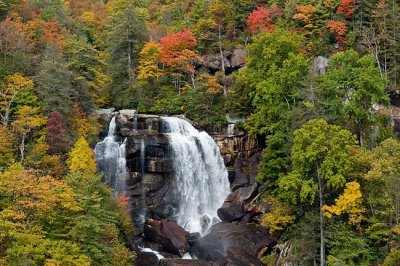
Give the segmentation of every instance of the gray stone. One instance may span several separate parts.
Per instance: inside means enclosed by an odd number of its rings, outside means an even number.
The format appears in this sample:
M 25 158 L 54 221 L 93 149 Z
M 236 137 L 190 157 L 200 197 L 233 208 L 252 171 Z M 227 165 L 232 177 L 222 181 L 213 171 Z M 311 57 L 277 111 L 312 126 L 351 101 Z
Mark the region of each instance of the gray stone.
M 235 48 L 237 49 L 234 49 L 232 54 L 230 57 L 230 59 L 231 67 L 236 69 L 244 66 L 246 61 L 245 62 L 246 57 L 245 56 L 244 49 L 240 48 Z
M 122 109 L 124 110 L 120 110 L 119 113 L 122 115 L 128 116 L 132 117 L 136 115 L 137 111 L 132 109 Z
M 328 58 L 322 56 L 318 56 L 313 60 L 312 64 L 312 68 L 314 73 L 318 75 L 324 75 L 326 72 L 328 66 L 329 60 Z
M 184 253 L 189 252 L 190 246 L 187 240 L 189 233 L 175 223 L 165 220 L 158 221 L 150 219 L 145 223 L 144 230 L 144 234 L 147 239 L 154 242 L 161 244 L 165 250 L 172 253 L 182 257 Z
M 228 195 L 227 199 L 225 201 L 220 209 L 218 209 L 218 214 L 219 218 L 223 221 L 231 222 L 236 220 L 240 220 L 243 216 L 247 215 L 246 214 L 245 202 L 254 197 L 257 193 L 257 185 L 252 185 L 252 186 L 240 188 Z
M 203 237 L 197 240 L 191 250 L 194 255 L 201 260 L 214 261 L 228 257 L 228 249 L 234 246 L 242 247 L 247 254 L 254 258 L 257 258 L 258 253 L 265 248 L 272 249 L 276 242 L 276 240 L 269 235 L 268 230 L 260 226 L 257 226 L 253 224 L 238 224 L 223 222 L 213 225 L 209 233 Z

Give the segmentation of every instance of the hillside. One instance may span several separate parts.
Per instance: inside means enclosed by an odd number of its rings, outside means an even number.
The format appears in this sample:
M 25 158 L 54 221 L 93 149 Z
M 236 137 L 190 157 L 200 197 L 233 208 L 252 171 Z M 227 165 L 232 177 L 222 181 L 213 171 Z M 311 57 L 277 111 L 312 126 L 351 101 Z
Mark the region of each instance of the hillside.
M 131 137 L 132 152 L 140 160 L 140 139 L 131 136 L 176 133 L 151 128 L 137 128 L 137 119 L 148 119 L 147 115 L 184 117 L 198 129 L 204 129 L 215 139 L 222 157 L 213 157 L 213 163 L 226 163 L 218 171 L 219 178 L 227 172 L 246 177 L 249 184 L 230 183 L 230 193 L 244 187 L 258 186 L 250 207 L 257 209 L 257 218 L 246 220 L 243 216 L 228 221 L 257 227 L 277 243 L 276 247 L 252 256 L 266 265 L 400 265 L 400 142 L 399 138 L 400 30 L 400 2 L 393 0 L 236 0 L 0 0 L 0 265 L 133 265 L 138 250 L 132 236 L 142 230 L 132 221 L 132 195 L 117 194 L 103 182 L 105 178 L 99 169 L 93 149 L 105 137 L 112 115 L 105 120 L 98 112 L 108 108 L 137 110 L 127 121 L 118 122 L 122 113 L 112 113 L 117 117 L 118 146 Z M 128 159 L 127 169 L 140 175 L 140 171 Z M 197 157 L 183 167 L 196 168 Z M 159 156 L 156 150 L 149 152 L 151 159 Z M 169 171 L 179 172 L 176 165 L 171 164 Z M 182 173 L 183 179 L 191 173 Z

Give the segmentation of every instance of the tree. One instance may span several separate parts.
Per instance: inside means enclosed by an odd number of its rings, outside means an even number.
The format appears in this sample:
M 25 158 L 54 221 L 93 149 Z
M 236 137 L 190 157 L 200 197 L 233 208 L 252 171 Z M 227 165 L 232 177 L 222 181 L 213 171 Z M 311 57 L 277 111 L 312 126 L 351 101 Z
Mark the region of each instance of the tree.
M 324 111 L 329 121 L 346 125 L 350 131 L 355 132 L 361 145 L 365 145 L 367 140 L 372 145 L 372 135 L 373 127 L 377 122 L 378 115 L 373 106 L 380 103 L 387 104 L 389 99 L 385 91 L 385 80 L 381 78 L 375 60 L 370 56 L 360 56 L 355 50 L 348 50 L 343 52 L 340 52 L 331 57 L 329 68 L 326 74 L 319 79 L 320 104 Z
M 342 45 L 346 43 L 345 36 L 347 32 L 346 24 L 344 22 L 340 21 L 328 21 L 327 24 L 327 26 L 330 32 L 334 34 L 338 45 Z
M 12 163 L 14 162 L 14 147 L 15 137 L 11 131 L 5 126 L 4 125 L 0 125 L 0 171 L 4 170 L 6 168 Z
M 46 119 L 40 114 L 39 108 L 35 108 L 28 106 L 22 106 L 18 111 L 16 119 L 12 124 L 12 129 L 16 132 L 20 139 L 19 149 L 20 151 L 20 162 L 22 163 L 24 162 L 25 148 L 26 141 L 30 133 L 31 133 L 36 129 L 42 126 L 46 123 Z
M 396 186 L 400 181 L 400 161 L 398 157 L 400 150 L 400 144 L 398 140 L 390 138 L 381 143 L 373 149 L 371 153 L 366 156 L 368 160 L 365 168 L 369 170 L 365 175 L 365 183 L 366 201 L 368 207 L 369 226 L 367 230 L 369 237 L 373 242 L 375 247 L 382 247 L 387 253 L 393 248 L 397 248 L 400 243 L 396 229 L 400 224 L 400 194 Z
M 36 91 L 43 105 L 44 112 L 48 114 L 53 111 L 57 111 L 63 114 L 67 114 L 71 112 L 71 103 L 79 96 L 71 81 L 74 80 L 74 75 L 68 68 L 67 63 L 63 57 L 61 52 L 58 47 L 52 46 L 54 47 L 49 47 L 45 50 L 43 59 L 39 66 L 38 73 L 36 79 L 37 82 Z
M 356 144 L 355 138 L 350 132 L 335 125 L 329 125 L 325 120 L 311 120 L 294 132 L 294 142 L 291 155 L 292 163 L 292 167 L 291 172 L 281 177 L 278 182 L 280 198 L 281 197 L 293 203 L 303 202 L 314 206 L 315 199 L 317 198 L 319 202 L 317 209 L 319 213 L 320 241 L 320 262 L 321 266 L 325 265 L 326 261 L 325 254 L 325 221 L 323 213 L 323 209 L 328 193 L 340 190 L 346 183 L 346 178 L 348 178 L 351 172 L 352 162 L 351 150 Z
M 25 90 L 33 90 L 33 81 L 23 76 L 19 72 L 7 77 L 5 86 L 2 88 L 0 88 L 0 113 L 1 123 L 6 126 L 8 125 L 10 119 L 12 108 L 18 94 Z
M 25 64 L 28 60 L 25 59 L 32 59 L 29 55 L 33 48 L 35 44 L 33 38 L 29 33 L 26 26 L 22 21 L 20 17 L 16 16 L 8 16 L 6 19 L 0 22 L 0 52 L 2 56 L 2 60 L 0 66 L 2 65 L 10 71 L 20 71 L 24 68 Z
M 152 39 L 146 43 L 140 52 L 140 56 L 138 68 L 138 79 L 142 84 L 153 83 L 159 79 L 162 74 L 162 72 L 158 65 L 160 59 L 161 53 L 161 49 L 159 45 Z
M 68 141 L 66 135 L 66 131 L 63 123 L 64 117 L 63 115 L 55 111 L 56 112 L 51 112 L 50 115 L 47 120 L 47 125 L 46 142 L 49 146 L 49 150 L 50 154 L 61 154 L 65 152 L 69 146 Z
M 222 73 L 223 77 L 224 94 L 225 98 L 228 94 L 225 82 L 226 76 L 225 57 L 224 53 L 223 32 L 223 28 L 228 26 L 231 18 L 232 12 L 231 14 L 232 8 L 227 2 L 223 2 L 219 0 L 216 1 L 212 1 L 208 8 L 208 12 L 207 12 L 210 17 L 214 22 L 217 27 L 218 47 Z M 226 33 L 226 28 L 225 31 Z
M 329 254 L 327 258 L 327 265 L 366 265 L 364 266 L 371 265 L 374 258 L 373 254 L 374 252 L 373 248 L 369 244 L 367 239 L 363 236 L 358 235 L 351 225 L 341 222 L 336 221 L 331 224 L 329 229 L 327 232 L 327 246 L 329 250 Z
M 300 101 L 300 91 L 304 88 L 306 79 L 308 75 L 309 67 L 306 59 L 300 50 L 302 42 L 301 36 L 282 29 L 276 29 L 273 33 L 264 32 L 260 33 L 254 40 L 253 44 L 249 46 L 249 54 L 246 66 L 240 73 L 237 81 L 244 86 L 245 90 L 251 97 L 254 110 L 252 114 L 247 119 L 246 123 L 250 133 L 259 135 L 265 137 L 267 146 L 263 153 L 263 157 L 260 167 L 258 178 L 259 181 L 263 182 L 271 188 L 275 187 L 275 182 L 279 175 L 285 172 L 288 166 L 288 159 L 290 151 L 290 145 L 289 141 L 291 132 L 291 122 L 293 109 Z
M 80 210 L 79 206 L 75 203 L 75 195 L 72 189 L 63 182 L 48 176 L 44 176 L 36 175 L 34 171 L 24 170 L 21 165 L 14 164 L 6 171 L 0 173 L 0 192 L 2 196 L 1 201 L 2 207 L 0 213 L 1 234 L 0 245 L 4 253 L 0 261 L 9 265 L 34 264 L 44 265 L 46 262 L 50 263 L 50 261 L 57 262 L 61 265 L 75 265 L 74 260 L 88 266 L 88 259 L 79 249 L 76 244 L 70 242 L 45 239 L 42 223 L 45 224 L 50 221 L 58 210 L 68 210 L 72 212 L 76 212 Z
M 136 78 L 135 75 L 140 51 L 147 38 L 146 28 L 143 20 L 136 11 L 134 3 L 127 1 L 110 1 L 111 8 L 110 21 L 108 24 L 109 32 L 107 43 L 108 53 L 108 64 L 111 81 L 110 88 L 110 93 L 111 103 L 116 107 L 126 106 L 131 103 L 131 87 Z
M 247 23 L 247 30 L 252 33 L 256 34 L 260 32 L 265 31 L 271 32 L 273 29 L 273 25 L 271 24 L 271 20 L 272 20 L 270 12 L 267 7 L 263 6 L 260 6 L 250 14 L 246 23 Z
M 349 218 L 349 223 L 354 224 L 358 224 L 365 219 L 363 216 L 365 209 L 362 204 L 363 199 L 361 189 L 359 183 L 355 181 L 347 182 L 344 192 L 335 200 L 335 204 L 331 206 L 325 205 L 323 206 L 324 214 L 326 217 L 330 218 L 334 215 L 341 215 L 344 213 L 348 214 Z
M 105 104 L 107 101 L 106 87 L 110 80 L 106 72 L 106 59 L 107 55 L 105 51 L 95 45 L 88 42 L 87 38 L 80 37 L 79 39 L 70 39 L 65 43 L 64 54 L 68 68 L 73 74 L 72 85 L 77 92 L 77 96 L 76 99 L 86 111 L 92 110 L 95 107 L 99 107 Z
M 91 175 L 95 175 L 96 171 L 96 164 L 93 150 L 92 150 L 84 137 L 80 137 L 76 142 L 70 152 L 67 162 L 70 172 L 74 174 L 80 174 L 84 176 Z
M 351 17 L 355 11 L 356 6 L 355 4 L 355 0 L 341 0 L 341 2 L 337 10 L 337 13 L 345 15 L 347 17 Z
M 123 239 L 127 243 L 129 243 L 129 239 L 133 232 L 132 231 L 131 223 L 128 215 L 124 214 L 125 209 L 120 206 L 117 201 L 112 195 L 111 189 L 101 180 L 100 176 L 91 174 L 81 175 L 74 171 L 67 176 L 66 181 L 73 189 L 77 196 L 77 201 L 83 212 L 73 216 L 72 219 L 66 219 L 67 227 L 65 231 L 65 225 L 57 227 L 58 233 L 67 233 L 71 240 L 77 243 L 81 243 L 81 250 L 90 257 L 92 265 L 114 265 L 110 262 L 116 262 L 116 256 L 120 255 L 117 265 L 131 265 L 134 258 L 134 253 L 129 250 L 122 243 Z
M 184 31 L 171 34 L 164 37 L 160 40 L 160 45 L 161 53 L 160 62 L 164 63 L 173 77 L 175 78 L 175 87 L 179 89 L 180 93 L 180 87 L 181 77 L 186 74 L 190 76 L 193 88 L 195 87 L 195 82 L 194 78 L 195 72 L 195 64 L 200 61 L 200 57 L 192 50 L 196 45 L 197 41 L 189 29 L 185 29 Z

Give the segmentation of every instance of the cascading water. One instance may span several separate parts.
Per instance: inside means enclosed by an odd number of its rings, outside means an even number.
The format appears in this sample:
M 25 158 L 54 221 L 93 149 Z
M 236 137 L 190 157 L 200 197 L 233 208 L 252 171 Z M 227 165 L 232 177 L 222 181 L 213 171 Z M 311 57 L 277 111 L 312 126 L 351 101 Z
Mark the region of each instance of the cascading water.
M 144 138 L 141 139 L 140 148 L 140 168 L 142 181 L 141 184 L 141 193 L 139 211 L 140 212 L 139 214 L 140 224 L 144 224 L 145 223 L 146 215 L 145 210 L 146 202 L 143 184 L 144 183 L 143 180 L 145 176 L 145 166 L 146 168 L 145 161 L 145 142 Z
M 98 168 L 101 169 L 104 174 L 104 180 L 108 185 L 114 189 L 116 196 L 125 191 L 126 185 L 126 177 L 127 173 L 126 168 L 126 156 L 125 151 L 126 143 L 126 139 L 120 144 L 116 139 L 116 128 L 115 117 L 113 117 L 110 123 L 107 137 L 96 145 L 95 150 L 96 157 Z
M 166 117 L 162 119 L 165 126 L 165 132 L 169 137 L 173 155 L 177 194 L 179 195 L 179 210 L 177 220 L 178 224 L 190 232 L 198 232 L 205 234 L 214 221 L 218 219 L 217 212 L 230 192 L 230 188 L 227 171 L 217 145 L 212 138 L 205 132 L 200 132 L 193 127 L 188 121 L 174 117 Z

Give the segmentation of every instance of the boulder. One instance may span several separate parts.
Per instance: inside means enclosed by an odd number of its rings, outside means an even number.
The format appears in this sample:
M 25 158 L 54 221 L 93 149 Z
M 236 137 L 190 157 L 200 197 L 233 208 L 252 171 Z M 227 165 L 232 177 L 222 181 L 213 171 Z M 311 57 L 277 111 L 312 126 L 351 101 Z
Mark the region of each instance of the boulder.
M 187 240 L 189 233 L 182 228 L 176 224 L 167 220 L 154 220 L 150 219 L 146 221 L 144 228 L 144 234 L 147 239 L 154 242 L 161 244 L 165 250 L 182 257 L 184 253 L 189 252 L 190 246 Z
M 230 256 L 238 260 L 242 260 L 249 257 L 257 258 L 259 252 L 264 249 L 272 249 L 276 242 L 276 240 L 270 236 L 268 230 L 260 226 L 253 224 L 241 224 L 222 222 L 212 226 L 209 233 L 196 241 L 190 252 L 201 260 L 214 261 L 226 258 Z M 228 249 L 234 246 L 238 246 L 243 248 L 239 250 L 236 248 L 231 250 L 228 255 Z
M 322 56 L 318 56 L 313 60 L 312 64 L 312 68 L 314 73 L 318 75 L 324 75 L 326 72 L 328 66 L 329 60 L 328 58 Z
M 135 110 L 128 109 L 124 109 L 119 111 L 120 114 L 125 116 L 132 117 L 136 115 L 137 111 Z
M 203 58 L 204 66 L 211 71 L 220 71 L 222 70 L 222 66 L 221 61 L 220 54 L 213 54 L 209 55 L 205 55 Z M 225 69 L 229 68 L 231 67 L 230 62 L 226 57 L 224 59 Z
M 250 266 L 248 265 L 257 266 L 262 266 L 263 264 L 258 260 L 247 252 L 247 250 L 242 247 L 238 246 L 232 246 L 227 249 L 227 254 L 228 260 L 232 265 L 239 266 Z
M 135 260 L 135 265 L 146 266 L 157 266 L 160 260 L 159 259 L 154 253 L 150 252 L 146 252 L 140 251 L 141 252 L 137 252 L 137 257 Z
M 227 199 L 225 201 L 220 209 L 218 209 L 218 214 L 219 218 L 223 221 L 231 222 L 236 220 L 240 220 L 244 216 L 246 215 L 246 210 L 245 205 L 246 201 L 254 197 L 257 193 L 257 185 L 252 185 L 252 186 L 240 188 L 228 195 Z
M 236 49 L 234 49 L 232 55 L 230 56 L 230 60 L 231 66 L 232 68 L 237 69 L 243 67 L 245 64 L 245 56 L 244 49 L 238 48 Z
M 212 262 L 196 260 L 178 259 L 164 259 L 159 262 L 158 266 L 221 266 L 221 264 L 216 262 Z

